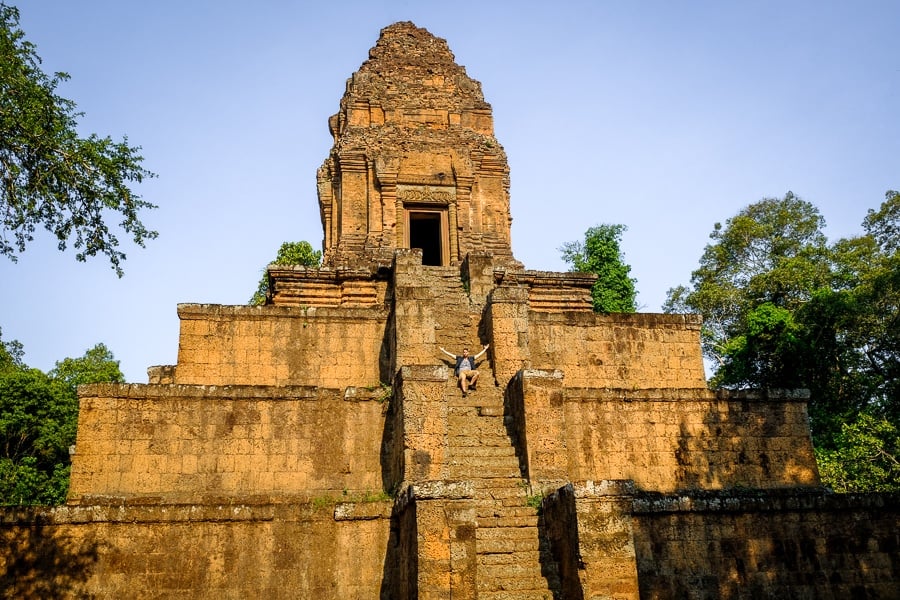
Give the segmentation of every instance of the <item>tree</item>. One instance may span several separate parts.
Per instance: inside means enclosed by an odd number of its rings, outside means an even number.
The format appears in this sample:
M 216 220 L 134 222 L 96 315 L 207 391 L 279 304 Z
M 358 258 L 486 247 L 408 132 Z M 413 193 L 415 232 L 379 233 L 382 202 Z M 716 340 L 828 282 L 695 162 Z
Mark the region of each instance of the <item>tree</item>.
M 305 241 L 295 242 L 284 242 L 279 249 L 275 259 L 269 264 L 284 265 L 296 265 L 317 268 L 321 262 L 322 252 L 314 250 L 309 242 Z M 268 271 L 264 269 L 257 289 L 249 301 L 250 306 L 265 305 L 269 289 L 269 280 Z
M 59 504 L 65 501 L 68 489 L 70 464 L 69 448 L 75 443 L 78 413 L 77 385 L 84 383 L 121 382 L 124 378 L 111 352 L 102 344 L 97 344 L 80 358 L 67 358 L 56 363 L 55 368 L 48 374 L 24 366 L 0 372 L 0 504 Z
M 61 361 L 56 362 L 55 367 L 49 373 L 50 377 L 67 385 L 75 392 L 78 385 L 91 383 L 106 382 L 116 382 L 121 383 L 125 381 L 124 376 L 119 367 L 119 361 L 115 360 L 113 353 L 103 343 L 99 343 L 87 350 L 81 358 L 66 358 Z
M 19 11 L 14 7 L 0 3 L 0 216 L 0 253 L 14 261 L 33 239 L 35 230 L 41 226 L 56 236 L 59 250 L 64 250 L 70 242 L 76 250 L 76 260 L 83 261 L 98 254 L 105 255 L 118 275 L 124 274 L 120 264 L 126 258 L 107 222 L 116 212 L 123 218 L 118 226 L 143 248 L 145 240 L 157 238 L 157 232 L 148 230 L 139 218 L 140 210 L 156 208 L 133 192 L 130 186 L 155 175 L 141 166 L 140 148 L 128 145 L 127 136 L 120 142 L 93 134 L 83 138 L 77 134 L 77 121 L 84 114 L 76 111 L 76 103 L 55 93 L 59 84 L 68 79 L 67 73 L 57 72 L 50 77 L 42 71 L 40 58 L 19 27 Z
M 816 207 L 788 192 L 783 199 L 767 198 L 748 206 L 726 222 L 724 227 L 716 222 L 710 237 L 714 242 L 707 245 L 700 259 L 700 266 L 691 275 L 691 287 L 680 286 L 670 289 L 663 310 L 667 312 L 694 312 L 704 315 L 704 325 L 701 332 L 704 354 L 719 367 L 725 363 L 728 342 L 746 329 L 746 319 L 754 308 L 766 303 L 792 311 L 811 297 L 813 291 L 829 284 L 830 272 L 826 238 L 822 232 L 825 222 Z
M 0 374 L 12 370 L 17 370 L 24 367 L 23 359 L 24 351 L 21 343 L 16 340 L 6 342 L 2 340 L 2 329 L 0 329 Z
M 887 419 L 864 412 L 853 422 L 843 425 L 838 444 L 835 449 L 816 449 L 816 455 L 823 484 L 838 492 L 900 492 L 900 431 Z
M 599 276 L 594 284 L 591 293 L 594 310 L 601 313 L 624 312 L 636 312 L 636 280 L 629 276 L 631 268 L 624 261 L 624 256 L 620 249 L 621 236 L 628 228 L 624 225 L 602 224 L 586 230 L 584 242 L 578 241 L 565 243 L 560 249 L 563 259 L 572 266 L 572 271 L 593 273 Z
M 890 428 L 900 420 L 900 243 L 896 242 L 900 225 L 900 195 L 890 190 L 879 210 L 869 210 L 863 224 L 864 234 L 828 244 L 821 232 L 824 223 L 816 208 L 789 193 L 783 200 L 765 199 L 744 209 L 723 227 L 717 223 L 697 269 L 692 274 L 691 287 L 681 286 L 671 289 L 664 309 L 668 312 L 700 312 L 705 322 L 702 337 L 706 356 L 718 362 L 710 384 L 715 387 L 804 387 L 810 389 L 810 426 L 822 469 L 840 489 L 887 489 L 885 477 L 897 477 L 896 469 L 884 466 L 897 457 L 896 430 Z M 888 462 L 876 468 L 838 464 L 876 454 Z

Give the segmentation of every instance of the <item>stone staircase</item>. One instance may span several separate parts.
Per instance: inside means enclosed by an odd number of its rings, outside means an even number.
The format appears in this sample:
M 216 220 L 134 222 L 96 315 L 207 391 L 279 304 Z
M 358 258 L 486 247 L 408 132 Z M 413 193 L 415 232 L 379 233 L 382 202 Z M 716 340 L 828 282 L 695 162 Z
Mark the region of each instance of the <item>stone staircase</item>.
M 436 334 L 437 344 L 454 353 L 460 353 L 464 347 L 469 347 L 471 354 L 477 354 L 484 344 L 479 340 L 479 324 L 481 320 L 482 305 L 473 303 L 463 284 L 458 266 L 451 267 L 423 267 L 434 301 L 434 309 L 438 327 Z
M 470 481 L 474 484 L 476 511 L 477 588 L 479 600 L 551 600 L 559 597 L 559 578 L 546 541 L 542 539 L 537 508 L 529 505 L 527 481 L 521 475 L 518 458 L 506 429 L 502 393 L 493 383 L 489 368 L 485 363 L 477 390 L 464 399 L 454 380 L 448 381 L 445 396 L 448 406 L 448 440 L 449 469 L 451 478 Z
M 514 445 L 507 429 L 502 387 L 497 386 L 489 355 L 483 356 L 476 366 L 480 373 L 477 388 L 464 398 L 452 371 L 443 390 L 443 401 L 447 409 L 447 476 L 449 480 L 472 482 L 475 525 L 474 591 L 480 600 L 558 600 L 561 596 L 558 571 L 542 532 L 538 507 L 529 501 L 528 484 L 522 473 Z M 465 286 L 459 267 L 438 267 L 424 266 L 418 274 L 419 284 L 427 286 L 432 302 L 436 344 L 456 355 L 468 346 L 471 355 L 478 354 L 488 339 L 481 325 L 485 298 L 473 298 Z M 452 368 L 452 361 L 444 356 L 443 363 Z

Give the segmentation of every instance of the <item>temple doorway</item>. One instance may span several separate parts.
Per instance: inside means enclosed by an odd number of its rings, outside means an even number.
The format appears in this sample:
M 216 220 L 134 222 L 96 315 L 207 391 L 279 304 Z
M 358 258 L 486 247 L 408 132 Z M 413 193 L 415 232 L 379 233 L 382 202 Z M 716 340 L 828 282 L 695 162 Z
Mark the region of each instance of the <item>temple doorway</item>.
M 408 248 L 421 248 L 423 254 L 422 263 L 427 266 L 441 266 L 449 264 L 448 255 L 446 211 L 432 210 L 407 210 Z

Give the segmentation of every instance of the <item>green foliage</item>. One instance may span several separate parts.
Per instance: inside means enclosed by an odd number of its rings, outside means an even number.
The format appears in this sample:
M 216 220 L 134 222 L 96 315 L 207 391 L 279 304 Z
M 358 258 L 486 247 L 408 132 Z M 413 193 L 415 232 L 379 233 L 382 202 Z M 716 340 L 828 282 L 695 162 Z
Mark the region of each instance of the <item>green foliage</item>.
M 57 476 L 69 466 L 68 447 L 74 443 L 77 420 L 77 398 L 66 385 L 55 381 L 37 369 L 24 369 L 0 376 L 0 504 L 28 504 L 61 501 L 65 496 L 68 480 Z
M 838 492 L 900 492 L 900 432 L 896 426 L 883 417 L 877 417 L 865 412 L 860 414 L 854 422 L 844 425 L 836 449 L 816 449 L 816 455 L 823 484 Z
M 565 243 L 560 249 L 563 259 L 572 266 L 572 271 L 593 273 L 599 276 L 591 291 L 594 310 L 601 313 L 624 312 L 636 312 L 636 299 L 635 280 L 629 276 L 631 268 L 624 261 L 624 257 L 620 249 L 620 240 L 627 227 L 623 225 L 602 224 L 588 229 L 585 234 L 585 240 Z
M 530 508 L 539 509 L 542 507 L 543 499 L 543 493 L 538 493 L 536 494 L 527 496 L 525 501 L 525 505 Z
M 733 337 L 726 342 L 723 352 L 726 359 L 722 367 L 712 379 L 711 384 L 716 388 L 722 381 L 734 386 L 770 388 L 775 387 L 795 388 L 801 386 L 795 361 L 797 356 L 799 330 L 790 311 L 767 302 L 751 309 L 744 317 L 740 334 Z
M 146 240 L 157 237 L 157 232 L 148 230 L 139 219 L 140 210 L 156 208 L 132 191 L 130 185 L 155 175 L 141 166 L 140 147 L 129 146 L 127 138 L 120 142 L 94 135 L 79 137 L 77 130 L 79 113 L 74 102 L 58 95 L 55 90 L 69 75 L 59 72 L 49 76 L 40 69 L 41 58 L 19 28 L 19 12 L 15 7 L 0 4 L 0 234 L 0 253 L 14 261 L 30 242 L 37 227 L 41 226 L 56 236 L 60 251 L 72 242 L 79 262 L 98 254 L 106 255 L 118 276 L 123 274 L 120 264 L 127 257 L 118 249 L 119 241 L 108 227 L 107 220 L 112 213 L 119 213 L 123 219 L 118 225 L 141 247 Z
M 783 199 L 768 198 L 746 207 L 723 225 L 716 223 L 710 237 L 714 241 L 705 247 L 698 269 L 691 274 L 691 288 L 680 286 L 669 290 L 667 302 L 662 309 L 667 312 L 697 312 L 704 316 L 702 335 L 704 354 L 720 367 L 726 360 L 724 355 L 728 341 L 742 330 L 747 313 L 755 307 L 765 303 L 791 310 L 808 300 L 814 290 L 828 284 L 830 275 L 826 240 L 821 231 L 825 221 L 815 207 L 788 192 Z
M 124 379 L 112 354 L 103 344 L 98 344 L 78 359 L 68 358 L 56 363 L 56 367 L 48 374 L 24 366 L 0 372 L 0 504 L 58 504 L 65 501 L 68 488 L 70 462 L 69 449 L 75 442 L 78 412 L 77 385 L 85 383 L 120 381 Z
M 880 447 L 882 457 L 896 457 L 895 432 L 881 425 L 900 421 L 900 194 L 890 190 L 879 210 L 869 210 L 862 224 L 865 234 L 828 244 L 821 230 L 825 223 L 815 207 L 788 193 L 783 200 L 765 199 L 746 208 L 723 226 L 717 223 L 697 269 L 692 274 L 691 287 L 681 286 L 671 289 L 664 309 L 668 312 L 700 312 L 705 320 L 702 336 L 705 355 L 718 365 L 710 384 L 721 387 L 810 388 L 810 425 L 823 472 L 827 471 L 836 489 L 883 489 L 897 473 L 885 467 L 842 464 Z
M 2 339 L 2 329 L 0 329 L 0 374 L 12 370 L 17 370 L 24 367 L 23 356 L 24 358 L 24 351 L 21 343 L 16 340 L 5 342 Z
M 81 384 L 104 382 L 124 382 L 124 376 L 119 367 L 119 361 L 115 360 L 113 353 L 103 343 L 99 343 L 92 348 L 88 349 L 81 358 L 69 358 L 56 362 L 55 367 L 48 373 L 51 377 L 68 385 L 74 390 Z
M 284 242 L 279 249 L 276 258 L 270 264 L 291 266 L 296 265 L 316 268 L 321 264 L 322 252 L 314 250 L 309 242 L 305 241 L 295 242 Z M 264 269 L 257 289 L 249 301 L 250 306 L 265 305 L 269 291 L 269 279 L 268 272 Z

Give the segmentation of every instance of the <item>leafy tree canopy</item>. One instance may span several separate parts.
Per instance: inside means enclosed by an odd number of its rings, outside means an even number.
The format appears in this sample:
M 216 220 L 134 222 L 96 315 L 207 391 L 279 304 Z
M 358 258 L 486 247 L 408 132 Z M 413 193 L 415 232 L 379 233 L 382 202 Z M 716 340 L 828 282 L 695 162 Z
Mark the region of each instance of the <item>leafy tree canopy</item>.
M 124 274 L 120 264 L 126 258 L 107 222 L 117 214 L 122 218 L 118 225 L 140 246 L 157 236 L 157 232 L 148 230 L 138 217 L 141 210 L 156 208 L 131 190 L 131 185 L 155 174 L 143 168 L 139 147 L 130 146 L 126 137 L 120 142 L 93 134 L 83 138 L 77 134 L 77 121 L 84 114 L 76 111 L 76 103 L 55 93 L 59 84 L 68 79 L 68 74 L 60 72 L 48 75 L 42 71 L 36 50 L 19 27 L 19 12 L 15 7 L 0 3 L 0 253 L 14 261 L 32 240 L 39 225 L 55 235 L 61 251 L 71 243 L 76 250 L 76 260 L 83 261 L 98 254 L 105 255 L 118 275 Z
M 636 280 L 630 277 L 631 267 L 624 262 L 624 256 L 620 248 L 621 235 L 628 229 L 625 225 L 611 224 L 604 224 L 587 229 L 584 241 L 568 242 L 561 247 L 562 258 L 572 267 L 572 271 L 593 273 L 599 275 L 591 291 L 594 310 L 601 313 L 624 312 L 636 312 Z
M 2 329 L 0 329 L 0 374 L 12 370 L 17 370 L 24 367 L 23 356 L 24 358 L 24 351 L 21 343 L 16 340 L 6 342 L 2 340 Z
M 823 484 L 838 492 L 846 493 L 861 492 L 900 492 L 900 430 L 886 418 L 874 416 L 868 413 L 861 413 L 854 422 L 843 425 L 838 443 L 834 449 L 816 449 L 816 455 Z
M 887 465 L 896 457 L 896 430 L 889 428 L 900 421 L 900 202 L 900 194 L 889 190 L 879 210 L 869 210 L 862 224 L 864 234 L 828 244 L 821 230 L 825 223 L 814 206 L 789 193 L 782 199 L 765 199 L 746 208 L 722 226 L 717 223 L 697 269 L 692 274 L 691 285 L 671 289 L 664 309 L 668 312 L 698 312 L 704 316 L 702 335 L 705 355 L 718 365 L 710 384 L 723 387 L 810 388 L 810 423 L 823 474 L 827 471 L 837 489 L 884 489 L 885 482 L 877 477 L 898 477 Z M 888 461 L 867 470 L 837 463 L 860 459 L 866 452 Z
M 269 264 L 284 265 L 296 265 L 316 268 L 321 264 L 322 252 L 314 250 L 309 242 L 305 241 L 295 242 L 284 242 L 279 249 L 275 259 Z M 248 303 L 254 306 L 265 304 L 269 290 L 269 279 L 268 272 L 264 269 L 257 289 Z
M 75 387 L 82 383 L 124 381 L 123 376 L 111 352 L 102 344 L 97 344 L 78 359 L 67 358 L 56 363 L 56 367 L 47 374 L 20 364 L 15 368 L 0 370 L 0 504 L 59 504 L 65 501 L 68 488 L 70 463 L 69 449 L 75 442 L 78 412 L 78 399 Z
M 750 205 L 723 224 L 716 223 L 710 237 L 713 242 L 707 245 L 700 259 L 700 266 L 691 275 L 691 287 L 680 286 L 669 290 L 667 302 L 662 309 L 667 312 L 698 312 L 704 316 L 702 338 L 705 355 L 718 365 L 722 365 L 728 341 L 745 326 L 744 320 L 751 309 L 765 303 L 792 310 L 810 298 L 811 292 L 828 283 L 830 276 L 826 237 L 822 232 L 825 222 L 816 207 L 788 192 L 783 199 L 768 198 Z
M 74 390 L 78 385 L 91 383 L 108 382 L 124 382 L 124 376 L 119 367 L 119 361 L 115 360 L 113 353 L 103 343 L 98 343 L 92 348 L 88 349 L 82 357 L 76 358 L 66 358 L 61 361 L 57 361 L 54 368 L 49 373 L 50 377 L 64 383 Z

